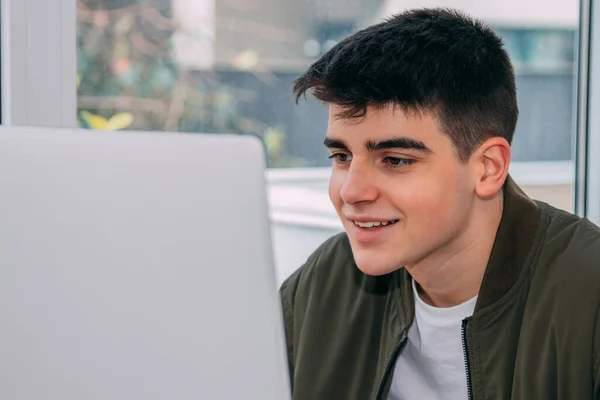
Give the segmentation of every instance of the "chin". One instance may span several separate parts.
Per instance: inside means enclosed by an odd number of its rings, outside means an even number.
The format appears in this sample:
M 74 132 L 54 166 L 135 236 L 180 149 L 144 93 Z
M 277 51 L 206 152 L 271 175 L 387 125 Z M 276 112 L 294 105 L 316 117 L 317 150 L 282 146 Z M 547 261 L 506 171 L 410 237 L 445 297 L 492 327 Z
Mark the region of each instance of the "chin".
M 367 275 L 374 276 L 380 276 L 388 274 L 397 270 L 403 267 L 405 263 L 399 262 L 391 262 L 391 260 L 386 260 L 382 259 L 381 254 L 368 254 L 369 252 L 361 251 L 354 253 L 354 259 L 357 266 L 360 271 Z

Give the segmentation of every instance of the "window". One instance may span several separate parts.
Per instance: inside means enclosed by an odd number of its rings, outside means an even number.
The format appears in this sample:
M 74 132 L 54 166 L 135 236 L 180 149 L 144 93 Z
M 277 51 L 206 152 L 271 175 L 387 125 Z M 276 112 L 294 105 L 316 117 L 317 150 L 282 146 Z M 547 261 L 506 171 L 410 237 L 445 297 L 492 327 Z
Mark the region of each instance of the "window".
M 267 143 L 271 167 L 315 167 L 328 165 L 322 149 L 316 144 L 322 134 L 326 116 L 326 108 L 310 101 L 297 107 L 293 102 L 290 91 L 293 80 L 317 57 L 346 35 L 377 19 L 377 14 L 366 12 L 369 2 L 365 0 L 340 0 L 327 3 L 262 0 L 258 1 L 126 0 L 79 0 L 77 9 L 78 33 L 78 119 L 81 126 L 92 128 L 164 130 L 195 132 L 252 134 L 262 137 Z M 572 19 L 570 28 L 497 27 L 497 31 L 504 39 L 515 64 L 518 75 L 521 117 L 515 138 L 514 161 L 539 161 L 570 160 L 571 156 L 576 19 Z M 572 14 L 576 15 L 577 4 L 572 0 Z
M 95 129 L 133 129 L 257 135 L 263 139 L 268 150 L 271 200 L 275 221 L 287 226 L 298 225 L 323 233 L 305 240 L 311 249 L 339 227 L 326 198 L 328 159 L 321 143 L 327 119 L 327 108 L 312 99 L 295 106 L 291 91 L 292 83 L 315 59 L 348 34 L 409 7 L 446 6 L 459 8 L 489 23 L 503 38 L 516 67 L 520 115 L 513 145 L 512 175 L 530 195 L 571 211 L 574 206 L 574 132 L 576 109 L 574 90 L 577 70 L 576 53 L 580 5 L 578 0 L 552 1 L 540 6 L 536 0 L 495 0 L 483 3 L 460 0 L 431 1 L 358 0 L 77 0 L 78 96 L 78 125 Z M 283 243 L 288 231 L 282 228 L 274 236 L 275 244 Z M 307 252 L 302 250 L 297 258 L 286 261 L 295 269 Z
M 496 30 L 503 38 L 516 70 L 520 112 L 519 122 L 515 136 L 513 161 L 563 161 L 572 159 L 572 133 L 574 109 L 573 104 L 573 89 L 576 63 L 575 58 L 576 35 L 575 26 L 571 29 L 508 28 L 497 28 Z
M 543 29 L 537 28 L 503 28 L 499 27 L 494 30 L 503 37 L 505 44 L 517 71 L 522 74 L 530 73 L 535 74 L 550 73 L 548 74 L 572 73 L 575 61 L 576 29 L 552 28 Z

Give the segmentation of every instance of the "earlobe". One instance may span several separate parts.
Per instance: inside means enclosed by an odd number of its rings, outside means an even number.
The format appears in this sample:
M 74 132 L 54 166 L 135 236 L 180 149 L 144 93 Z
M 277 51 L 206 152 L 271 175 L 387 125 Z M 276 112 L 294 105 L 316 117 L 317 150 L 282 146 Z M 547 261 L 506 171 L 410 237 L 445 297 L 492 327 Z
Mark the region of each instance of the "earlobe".
M 511 151 L 510 145 L 504 138 L 494 137 L 483 143 L 479 150 L 480 154 L 479 161 L 481 164 L 479 170 L 481 171 L 476 184 L 476 192 L 479 197 L 484 198 L 494 197 L 501 189 L 505 181 L 508 174 L 508 168 L 510 163 Z

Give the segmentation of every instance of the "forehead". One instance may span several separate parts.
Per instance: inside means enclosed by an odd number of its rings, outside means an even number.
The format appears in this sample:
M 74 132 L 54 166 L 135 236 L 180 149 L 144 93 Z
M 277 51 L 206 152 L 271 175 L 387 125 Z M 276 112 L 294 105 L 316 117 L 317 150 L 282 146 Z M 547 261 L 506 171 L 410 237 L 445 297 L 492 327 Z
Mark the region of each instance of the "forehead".
M 379 108 L 369 107 L 364 117 L 356 118 L 340 118 L 339 114 L 345 110 L 337 105 L 330 105 L 327 136 L 342 140 L 350 146 L 368 141 L 377 141 L 392 137 L 406 137 L 421 141 L 429 147 L 434 148 L 438 145 L 450 144 L 449 138 L 440 128 L 437 119 L 433 113 L 425 112 L 407 112 L 399 107 L 389 106 Z

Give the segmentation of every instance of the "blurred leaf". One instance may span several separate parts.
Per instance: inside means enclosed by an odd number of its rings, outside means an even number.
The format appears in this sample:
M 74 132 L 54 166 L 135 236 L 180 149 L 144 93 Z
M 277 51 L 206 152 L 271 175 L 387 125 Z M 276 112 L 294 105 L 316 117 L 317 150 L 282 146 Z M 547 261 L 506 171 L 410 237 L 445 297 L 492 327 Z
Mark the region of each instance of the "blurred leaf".
M 108 128 L 108 123 L 107 119 L 102 116 L 93 114 L 87 111 L 82 111 L 81 114 L 82 117 L 88 126 L 92 129 L 107 130 Z
M 130 113 L 119 113 L 114 115 L 108 119 L 100 115 L 93 114 L 87 111 L 81 111 L 81 116 L 82 118 L 90 129 L 105 130 L 119 130 L 124 129 L 128 127 L 132 124 L 133 120 L 133 115 Z
M 120 113 L 112 116 L 108 121 L 107 125 L 107 129 L 112 130 L 119 130 L 124 129 L 128 127 L 132 124 L 133 120 L 133 115 L 130 113 Z

